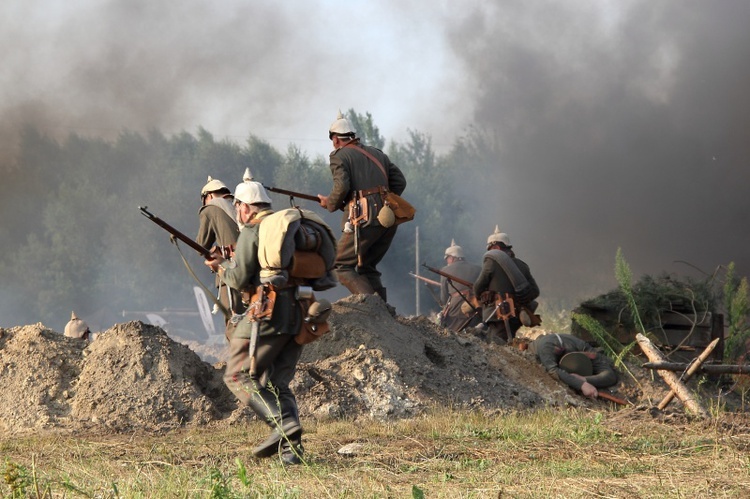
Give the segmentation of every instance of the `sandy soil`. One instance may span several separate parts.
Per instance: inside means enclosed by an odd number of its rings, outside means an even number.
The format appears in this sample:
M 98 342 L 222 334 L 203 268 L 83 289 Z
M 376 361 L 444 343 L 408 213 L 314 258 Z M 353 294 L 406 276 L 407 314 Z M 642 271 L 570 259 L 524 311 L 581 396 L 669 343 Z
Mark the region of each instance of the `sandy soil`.
M 151 431 L 159 432 L 190 425 L 232 424 L 253 418 L 250 410 L 239 406 L 222 381 L 223 363 L 208 364 L 200 355 L 210 360 L 224 356 L 223 348 L 203 349 L 199 345 L 178 343 L 158 327 L 135 321 L 117 325 L 101 333 L 93 343 L 66 337 L 39 324 L 0 330 L 0 433 L 7 435 L 44 431 L 73 432 L 104 430 L 115 432 Z M 360 295 L 336 301 L 331 319 L 332 333 L 306 347 L 293 387 L 299 400 L 301 418 L 365 418 L 384 419 L 414 417 L 435 404 L 492 411 L 523 410 L 549 406 L 579 406 L 616 410 L 609 402 L 587 400 L 549 376 L 529 353 L 514 346 L 492 345 L 470 334 L 457 334 L 438 327 L 425 318 L 392 317 L 379 297 Z M 626 374 L 615 392 L 632 402 L 631 412 L 643 413 L 664 396 L 667 387 L 652 373 L 630 364 L 635 380 Z M 666 414 L 681 415 L 681 403 L 674 401 Z M 545 330 L 525 331 L 530 337 Z

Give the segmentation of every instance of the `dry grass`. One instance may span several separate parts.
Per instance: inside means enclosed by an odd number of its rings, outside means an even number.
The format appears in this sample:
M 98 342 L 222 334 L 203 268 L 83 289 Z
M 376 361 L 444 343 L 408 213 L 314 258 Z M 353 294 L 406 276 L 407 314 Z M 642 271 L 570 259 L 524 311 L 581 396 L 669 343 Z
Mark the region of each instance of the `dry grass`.
M 2 497 L 351 497 L 517 497 L 747 497 L 750 492 L 750 419 L 742 415 L 724 415 L 707 422 L 690 422 L 680 418 L 653 417 L 648 411 L 595 412 L 563 409 L 493 415 L 441 409 L 427 417 L 390 423 L 306 422 L 306 464 L 286 468 L 274 459 L 259 461 L 249 458 L 251 446 L 266 434 L 260 422 L 241 427 L 193 430 L 162 435 L 46 436 L 1 439 L 3 479 L 0 489 Z M 354 457 L 342 457 L 336 451 L 351 441 L 363 444 L 362 453 Z

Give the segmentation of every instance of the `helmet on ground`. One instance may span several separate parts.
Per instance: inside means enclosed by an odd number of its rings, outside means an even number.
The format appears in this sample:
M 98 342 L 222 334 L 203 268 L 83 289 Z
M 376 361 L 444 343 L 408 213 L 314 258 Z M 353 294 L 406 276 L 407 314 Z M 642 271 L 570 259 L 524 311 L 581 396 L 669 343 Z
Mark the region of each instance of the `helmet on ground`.
M 355 132 L 349 120 L 344 117 L 340 110 L 338 112 L 337 119 L 333 122 L 329 128 L 329 139 L 332 139 L 334 135 L 347 135 L 354 136 Z
M 591 376 L 593 373 L 593 365 L 591 359 L 583 352 L 571 352 L 566 354 L 560 359 L 559 364 L 560 368 L 568 372 L 584 376 Z
M 488 237 L 487 242 L 488 246 L 496 243 L 500 243 L 506 247 L 511 248 L 509 236 L 505 233 L 499 231 L 499 226 L 496 225 L 495 231 Z
M 445 251 L 444 258 L 451 256 L 457 258 L 464 258 L 464 252 L 461 246 L 457 245 L 456 244 L 454 239 L 452 239 L 451 244 Z
M 231 193 L 229 189 L 221 180 L 215 179 L 208 175 L 207 182 L 203 187 L 201 191 L 201 196 L 205 196 L 210 193 L 222 190 L 226 190 L 227 193 Z
M 248 204 L 253 204 L 264 203 L 271 204 L 271 200 L 264 187 L 260 182 L 252 181 L 253 177 L 248 168 L 246 168 L 243 178 L 243 182 L 237 185 L 234 196 L 235 200 Z
M 64 331 L 64 336 L 72 338 L 83 338 L 90 332 L 87 324 L 82 320 L 76 316 L 75 312 L 72 312 L 70 321 L 66 325 Z

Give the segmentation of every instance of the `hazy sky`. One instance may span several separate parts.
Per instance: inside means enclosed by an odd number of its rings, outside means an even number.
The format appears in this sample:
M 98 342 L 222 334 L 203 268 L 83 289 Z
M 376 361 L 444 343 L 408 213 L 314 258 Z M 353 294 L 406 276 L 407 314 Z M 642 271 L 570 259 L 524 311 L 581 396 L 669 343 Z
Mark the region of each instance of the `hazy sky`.
M 338 109 L 370 112 L 386 140 L 400 140 L 408 128 L 431 135 L 436 151 L 443 152 L 471 125 L 493 137 L 498 161 L 483 173 L 485 181 L 458 187 L 476 211 L 476 240 L 458 243 L 482 250 L 487 235 L 499 224 L 545 288 L 560 293 L 612 287 L 615 250 L 621 246 L 636 273 L 689 272 L 691 267 L 673 262 L 682 259 L 711 273 L 717 265 L 736 260 L 743 274 L 750 272 L 748 225 L 750 173 L 750 1 L 572 1 L 293 1 L 119 0 L 49 1 L 7 0 L 0 5 L 0 145 L 3 159 L 10 157 L 16 127 L 28 121 L 51 133 L 113 137 L 124 128 L 144 132 L 153 127 L 168 133 L 205 128 L 216 137 L 243 141 L 252 132 L 282 150 L 292 141 L 313 157 L 330 152 L 326 132 Z

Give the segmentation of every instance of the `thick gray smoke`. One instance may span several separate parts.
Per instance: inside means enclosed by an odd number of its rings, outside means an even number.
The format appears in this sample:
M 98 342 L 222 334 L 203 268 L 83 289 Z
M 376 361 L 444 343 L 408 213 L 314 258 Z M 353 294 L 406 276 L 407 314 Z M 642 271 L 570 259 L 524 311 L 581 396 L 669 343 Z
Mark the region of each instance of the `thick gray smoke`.
M 635 274 L 669 272 L 695 275 L 694 268 L 674 261 L 684 260 L 710 273 L 719 265 L 735 261 L 743 276 L 750 272 L 750 237 L 746 229 L 750 203 L 745 191 L 750 184 L 748 131 L 750 127 L 750 53 L 750 4 L 742 2 L 645 2 L 503 2 L 478 6 L 448 30 L 453 48 L 464 64 L 465 91 L 473 97 L 474 125 L 493 141 L 497 164 L 483 173 L 484 181 L 466 187 L 465 195 L 484 199 L 477 216 L 486 236 L 496 224 L 509 233 L 521 258 L 526 258 L 542 283 L 560 294 L 586 290 L 588 285 L 615 285 L 613 271 L 616 249 L 621 247 Z
M 327 154 L 330 145 L 324 132 L 339 108 L 371 113 L 386 139 L 400 141 L 408 128 L 432 135 L 437 152 L 446 152 L 454 140 L 472 127 L 485 135 L 494 150 L 492 165 L 456 164 L 473 180 L 458 188 L 476 214 L 476 237 L 460 243 L 480 255 L 486 238 L 496 225 L 509 234 L 520 257 L 528 262 L 547 297 L 588 294 L 612 289 L 615 251 L 621 246 L 635 273 L 692 272 L 691 266 L 673 263 L 681 259 L 710 273 L 717 265 L 735 261 L 742 275 L 750 274 L 749 237 L 746 228 L 750 202 L 745 192 L 749 180 L 750 80 L 750 4 L 743 1 L 518 2 L 513 1 L 425 2 L 388 2 L 377 6 L 326 2 L 292 2 L 93 0 L 73 3 L 5 2 L 0 7 L 0 168 L 11 165 L 18 129 L 27 122 L 58 138 L 73 133 L 111 138 L 124 129 L 142 132 L 155 128 L 169 134 L 202 126 L 218 137 L 242 142 L 252 132 L 283 151 L 291 141 L 312 155 Z

